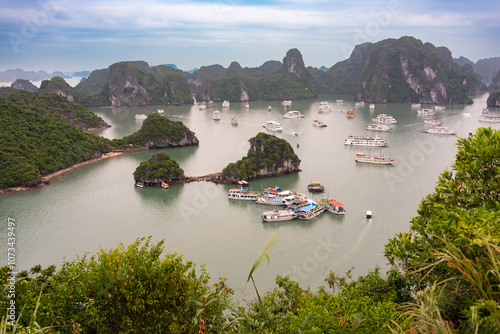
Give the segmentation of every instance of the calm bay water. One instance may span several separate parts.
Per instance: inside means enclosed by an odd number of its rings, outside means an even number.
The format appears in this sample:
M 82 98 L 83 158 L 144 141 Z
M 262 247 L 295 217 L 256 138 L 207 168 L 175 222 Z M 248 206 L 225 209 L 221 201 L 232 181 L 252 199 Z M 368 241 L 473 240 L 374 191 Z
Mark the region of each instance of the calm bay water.
M 1 232 L 5 241 L 7 237 L 7 217 L 16 218 L 18 270 L 28 269 L 37 264 L 60 264 L 65 258 L 70 260 L 87 252 L 95 254 L 101 246 L 107 249 L 134 242 L 138 237 L 151 236 L 155 242 L 166 238 L 165 251 L 176 251 L 200 265 L 204 263 L 214 279 L 227 276 L 229 285 L 239 292 L 245 283 L 249 270 L 266 241 L 279 229 L 279 240 L 270 257 L 270 263 L 260 267 L 254 276 L 260 291 L 273 288 L 275 276 L 289 274 L 304 287 L 322 285 L 329 270 L 342 273 L 355 266 L 354 276 L 363 275 L 376 266 L 386 268 L 387 262 L 383 256 L 384 244 L 396 234 L 408 230 L 411 217 L 415 215 L 422 197 L 433 191 L 439 174 L 454 162 L 456 137 L 419 133 L 424 129 L 423 118 L 407 104 L 377 104 L 374 111 L 370 111 L 367 104 L 363 107 L 356 107 L 356 118 L 347 120 L 345 111 L 355 105 L 352 100 L 344 98 L 344 103 L 334 103 L 338 97 L 330 96 L 313 101 L 294 101 L 290 110 L 298 110 L 307 116 L 302 119 L 284 119 L 285 108 L 278 102 L 250 102 L 250 109 L 246 111 L 244 103 L 231 103 L 230 108 L 222 108 L 220 103 L 202 112 L 197 106 L 164 107 L 165 115 L 173 120 L 179 120 L 195 132 L 200 142 L 199 146 L 163 150 L 180 163 L 186 175 L 193 176 L 216 172 L 245 155 L 249 146 L 248 139 L 263 131 L 262 124 L 269 120 L 279 121 L 286 130 L 276 135 L 289 141 L 300 158 L 302 171 L 298 174 L 252 181 L 250 186 L 254 191 L 277 185 L 285 189 L 295 189 L 305 193 L 307 184 L 318 180 L 328 189 L 324 194 L 346 204 L 346 216 L 336 216 L 326 212 L 313 220 L 263 224 L 259 214 L 274 207 L 227 200 L 227 190 L 234 187 L 201 182 L 176 186 L 169 189 L 151 188 L 137 189 L 134 185 L 132 173 L 141 161 L 147 160 L 158 150 L 122 155 L 88 165 L 54 178 L 51 185 L 40 189 L 0 196 Z M 486 103 L 486 95 L 475 99 L 474 104 L 466 106 L 447 106 L 446 111 L 437 111 L 434 117 L 456 130 L 458 136 L 463 137 L 480 126 L 491 125 L 476 121 Z M 137 131 L 143 122 L 134 119 L 136 113 L 152 114 L 157 108 L 142 108 L 98 109 L 93 110 L 113 127 L 94 132 L 108 138 L 119 138 Z M 356 152 L 369 152 L 368 148 L 343 146 L 347 135 L 378 135 L 389 143 L 389 148 L 371 149 L 371 153 L 382 153 L 397 160 L 393 166 L 358 165 L 354 160 Z M 363 128 L 379 113 L 388 113 L 398 120 L 391 133 L 371 132 Z M 335 108 L 332 113 L 317 114 L 320 101 L 327 101 Z M 327 124 L 326 129 L 312 126 L 313 118 L 319 118 Z M 211 118 L 214 109 L 221 110 L 222 121 L 216 122 Z M 374 217 L 370 222 L 363 217 L 366 210 L 373 210 Z M 230 122 L 231 115 L 239 118 L 239 125 L 233 126 Z M 318 201 L 323 195 L 313 195 Z M 490 124 L 498 130 L 499 124 Z M 267 112 L 268 104 L 274 108 Z M 4 256 L 0 263 L 7 263 Z

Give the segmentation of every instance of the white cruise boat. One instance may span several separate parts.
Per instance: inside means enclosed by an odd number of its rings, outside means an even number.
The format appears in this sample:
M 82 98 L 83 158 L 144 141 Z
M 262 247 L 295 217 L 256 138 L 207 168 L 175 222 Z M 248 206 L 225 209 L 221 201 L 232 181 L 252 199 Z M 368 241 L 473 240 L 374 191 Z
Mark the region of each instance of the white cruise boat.
M 237 188 L 233 189 L 230 189 L 228 194 L 228 198 L 231 199 L 239 200 L 256 201 L 257 197 L 262 194 L 261 193 L 256 191 L 249 191 L 245 188 Z
M 489 114 L 489 110 L 486 108 L 482 108 L 482 114 Z
M 357 101 L 359 102 L 355 102 L 355 106 L 364 106 L 365 104 L 365 102 L 363 101 Z
M 445 110 L 446 108 L 447 107 L 437 105 L 433 108 L 436 110 Z
M 482 114 L 478 119 L 479 121 L 486 122 L 500 122 L 500 116 L 495 116 L 486 114 Z
M 326 208 L 326 210 L 335 214 L 341 215 L 345 214 L 345 205 L 339 202 L 334 199 L 330 200 L 326 199 L 322 199 L 320 204 L 324 204 Z
M 280 132 L 283 130 L 281 124 L 277 122 L 273 121 L 269 121 L 264 124 L 263 123 L 263 127 L 271 131 Z
M 375 108 L 375 103 L 374 105 L 373 103 L 369 105 L 369 109 L 372 110 L 376 109 Z
M 292 103 L 292 101 L 290 100 L 286 100 L 282 101 L 283 106 L 286 107 L 291 107 Z
M 384 132 L 391 131 L 391 129 L 388 125 L 384 124 L 370 124 L 365 127 L 367 129 L 365 130 L 378 131 L 382 131 Z
M 438 126 L 442 125 L 442 121 L 434 119 L 427 118 L 424 120 L 424 124 L 425 124 L 433 126 Z
M 337 98 L 336 103 L 343 103 L 343 99 L 338 99 Z
M 261 216 L 263 221 L 268 222 L 288 221 L 293 219 L 297 217 L 298 215 L 292 211 L 290 210 L 272 210 L 274 211 L 263 212 Z
M 231 124 L 234 125 L 238 125 L 238 121 L 237 117 L 233 116 L 232 118 L 231 116 Z
M 304 115 L 301 114 L 300 111 L 289 111 L 282 117 L 286 118 L 290 118 L 288 119 L 295 118 L 304 118 Z
M 349 136 L 345 141 L 345 145 L 356 146 L 365 146 L 380 147 L 384 147 L 388 145 L 386 142 L 379 137 L 375 137 L 355 136 Z
M 448 127 L 432 126 L 425 130 L 421 132 L 425 133 L 438 134 L 450 135 L 454 135 L 455 133 L 456 132 L 452 129 Z
M 136 114 L 135 117 L 136 120 L 143 120 L 147 118 L 147 115 L 143 114 Z
M 419 103 L 412 103 L 411 106 L 413 108 L 420 108 L 421 106 L 421 104 Z
M 397 120 L 393 117 L 389 115 L 385 114 L 379 114 L 376 118 L 372 118 L 372 121 L 379 123 L 386 124 L 393 124 L 397 123 Z
M 321 127 L 327 127 L 327 126 L 323 121 L 316 119 L 314 119 L 312 123 L 314 126 Z
M 384 165 L 388 165 L 392 164 L 395 160 L 389 157 L 388 157 L 381 155 L 368 155 L 364 153 L 357 153 L 356 156 L 355 161 L 358 162 L 375 164 Z
M 435 115 L 435 111 L 431 109 L 425 108 L 421 109 L 418 109 L 417 112 L 418 114 L 426 116 L 430 116 Z
M 206 103 L 203 101 L 201 105 L 199 106 L 199 110 L 206 110 Z
M 267 108 L 268 111 L 272 111 L 272 107 L 269 105 Z
M 219 120 L 221 119 L 220 112 L 221 111 L 215 110 L 213 113 L 213 119 L 215 120 Z
M 247 109 L 251 108 L 250 107 L 249 103 L 246 103 L 245 108 Z
M 157 111 L 160 115 L 164 115 L 164 110 L 162 109 L 158 109 Z
M 224 108 L 228 108 L 230 106 L 230 102 L 226 100 L 224 100 L 222 104 L 223 109 Z
M 329 105 L 328 106 L 328 102 L 322 102 L 321 101 L 320 106 L 318 110 L 318 113 L 324 113 L 331 112 L 333 111 L 333 107 Z M 321 104 L 321 103 L 325 103 L 326 104 Z

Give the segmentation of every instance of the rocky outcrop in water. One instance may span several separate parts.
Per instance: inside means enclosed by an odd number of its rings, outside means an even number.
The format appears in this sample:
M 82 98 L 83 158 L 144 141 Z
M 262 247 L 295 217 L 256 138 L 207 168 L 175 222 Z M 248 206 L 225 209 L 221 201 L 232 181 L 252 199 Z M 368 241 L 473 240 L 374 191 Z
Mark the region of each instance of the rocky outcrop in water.
M 261 132 L 255 137 L 249 139 L 250 147 L 247 156 L 236 162 L 228 164 L 224 169 L 220 175 L 216 175 L 212 181 L 220 183 L 224 183 L 228 184 L 243 180 L 247 181 L 260 178 L 279 176 L 287 174 L 298 173 L 300 170 L 300 160 L 288 142 L 275 136 L 266 134 Z
M 500 107 L 500 91 L 498 91 L 490 94 L 487 100 L 487 106 L 490 107 Z
M 159 186 L 163 183 L 181 182 L 186 178 L 183 171 L 175 160 L 171 160 L 169 155 L 163 152 L 160 152 L 153 155 L 152 158 L 147 161 L 141 162 L 134 172 L 133 174 L 135 182 L 142 182 L 146 185 Z

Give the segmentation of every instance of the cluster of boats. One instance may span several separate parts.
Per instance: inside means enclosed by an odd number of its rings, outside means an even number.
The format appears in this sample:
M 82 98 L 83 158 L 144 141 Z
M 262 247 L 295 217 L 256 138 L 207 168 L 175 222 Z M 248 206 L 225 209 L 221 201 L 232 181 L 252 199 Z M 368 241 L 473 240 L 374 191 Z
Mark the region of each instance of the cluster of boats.
M 284 209 L 280 210 L 277 207 L 275 210 L 263 212 L 261 216 L 262 220 L 266 222 L 270 222 L 287 221 L 296 218 L 303 220 L 308 220 L 313 218 L 326 211 L 341 215 L 345 213 L 345 205 L 333 199 L 322 199 L 319 203 L 309 199 L 304 195 L 292 190 L 283 190 L 278 187 L 265 189 L 263 192 L 251 191 L 245 188 L 242 187 L 234 189 L 230 189 L 228 195 L 228 199 L 253 201 L 259 204 L 278 206 L 284 206 Z M 316 186 L 321 184 L 315 182 L 310 184 Z

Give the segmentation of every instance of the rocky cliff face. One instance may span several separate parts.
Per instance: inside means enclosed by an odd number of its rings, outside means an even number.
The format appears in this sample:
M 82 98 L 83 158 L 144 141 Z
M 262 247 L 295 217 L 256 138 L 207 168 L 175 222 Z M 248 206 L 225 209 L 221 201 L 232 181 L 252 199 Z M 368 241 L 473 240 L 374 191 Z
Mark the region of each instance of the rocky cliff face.
M 490 107 L 500 107 L 500 91 L 498 92 L 494 92 L 490 94 L 487 100 L 487 106 Z
M 298 49 L 290 49 L 287 53 L 283 60 L 283 65 L 286 70 L 293 74 L 302 79 L 306 79 L 310 80 L 310 75 L 307 70 L 304 63 L 302 56 Z
M 39 88 L 34 85 L 28 80 L 21 79 L 17 79 L 16 81 L 11 84 L 11 86 L 12 88 L 25 90 L 31 92 L 37 92 Z
M 403 37 L 397 40 L 386 40 L 374 44 L 369 53 L 363 66 L 356 95 L 356 99 L 372 102 L 413 102 L 439 104 L 450 103 L 471 103 L 472 99 L 467 95 L 466 76 L 458 65 L 454 63 L 450 51 L 442 46 L 438 48 L 429 43 L 424 43 L 412 37 Z
M 259 133 L 257 136 L 250 139 L 250 148 L 246 157 L 243 158 L 235 163 L 230 163 L 222 172 L 218 177 L 218 182 L 225 183 L 234 183 L 240 180 L 251 180 L 259 178 L 278 176 L 300 172 L 300 160 L 293 150 L 289 143 L 274 136 L 263 133 Z

